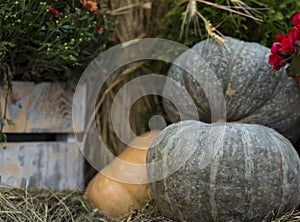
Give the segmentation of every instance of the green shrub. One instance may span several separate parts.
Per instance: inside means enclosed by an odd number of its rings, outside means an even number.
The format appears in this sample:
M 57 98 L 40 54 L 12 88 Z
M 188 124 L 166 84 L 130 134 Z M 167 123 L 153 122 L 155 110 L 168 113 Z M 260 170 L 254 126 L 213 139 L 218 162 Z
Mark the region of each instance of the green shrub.
M 109 36 L 113 28 L 113 24 L 109 21 L 105 15 L 105 5 L 92 12 L 82 6 L 79 0 L 50 1 L 24 0 L 7 0 L 0 3 L 0 25 L 1 29 L 0 36 L 0 75 L 2 83 L 8 80 L 27 80 L 42 81 L 46 80 L 55 81 L 65 81 L 78 78 L 88 63 L 92 59 L 101 52 L 105 50 L 110 43 Z M 49 10 L 49 6 L 53 8 L 60 15 L 56 15 Z

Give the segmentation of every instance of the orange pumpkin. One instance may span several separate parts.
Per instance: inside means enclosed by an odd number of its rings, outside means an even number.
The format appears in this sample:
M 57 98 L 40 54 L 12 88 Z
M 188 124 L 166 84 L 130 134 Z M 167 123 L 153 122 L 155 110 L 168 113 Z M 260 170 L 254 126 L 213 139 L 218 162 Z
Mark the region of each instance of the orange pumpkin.
M 125 162 L 133 164 L 146 164 L 146 157 L 148 149 L 155 137 L 160 131 L 153 131 L 142 134 L 139 138 L 132 141 L 128 147 L 110 164 L 98 173 L 91 181 L 88 185 L 84 196 L 96 207 L 109 214 L 110 216 L 115 217 L 121 216 L 129 212 L 133 208 L 140 208 L 150 198 L 149 188 L 147 183 L 139 184 L 135 184 L 139 181 L 146 181 L 147 176 L 146 167 L 141 165 L 136 170 L 128 165 L 121 163 Z M 117 178 L 122 181 L 137 181 L 134 183 L 130 183 L 120 182 L 111 178 Z M 110 175 L 110 177 L 104 176 L 105 175 Z

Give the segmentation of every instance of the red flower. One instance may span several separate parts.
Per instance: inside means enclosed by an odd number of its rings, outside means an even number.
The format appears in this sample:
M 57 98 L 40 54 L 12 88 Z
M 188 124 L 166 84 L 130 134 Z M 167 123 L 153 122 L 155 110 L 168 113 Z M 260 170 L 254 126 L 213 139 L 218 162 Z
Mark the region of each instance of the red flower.
M 274 70 L 278 70 L 283 67 L 285 67 L 287 63 L 296 64 L 298 64 L 300 60 L 299 58 L 300 48 L 300 11 L 295 15 L 293 16 L 292 21 L 294 26 L 289 31 L 288 35 L 286 34 L 285 33 L 274 37 L 277 41 L 278 42 L 274 42 L 271 48 L 271 53 L 269 57 L 269 64 L 272 65 L 272 69 Z M 300 73 L 300 68 L 297 66 L 291 65 L 292 69 L 286 69 L 288 76 L 294 76 L 296 72 L 297 73 Z M 300 82 L 298 78 L 296 81 L 297 81 L 299 85 L 300 87 Z
M 282 40 L 286 38 L 288 35 L 284 33 L 277 36 L 274 36 L 274 37 L 278 42 L 282 42 Z
M 82 4 L 84 8 L 85 8 L 91 12 L 96 11 L 98 9 L 97 2 L 96 0 L 82 0 L 80 3 Z
M 293 24 L 296 25 L 300 24 L 300 12 L 297 13 L 297 14 L 293 16 L 292 21 Z
M 274 54 L 280 54 L 280 51 L 282 47 L 282 44 L 280 42 L 277 42 L 273 43 L 273 44 L 271 48 L 271 53 Z
M 102 27 L 97 27 L 97 32 L 100 34 L 102 34 L 104 30 L 104 28 Z
M 290 30 L 289 35 L 290 37 L 291 35 L 291 38 L 295 41 L 296 40 L 300 40 L 300 31 L 298 27 L 296 26 L 295 26 Z
M 287 60 L 286 60 L 281 56 L 277 54 L 271 54 L 269 57 L 269 64 L 273 66 L 273 68 L 272 66 L 273 70 L 278 70 L 283 67 L 287 64 Z
M 48 6 L 48 10 L 53 16 L 57 18 L 58 16 L 59 18 L 59 11 L 50 6 Z
M 294 41 L 292 37 L 290 36 L 286 37 L 285 39 L 283 39 L 281 43 L 282 43 L 282 45 L 281 52 L 286 53 L 292 54 L 294 51 L 293 44 L 294 46 Z

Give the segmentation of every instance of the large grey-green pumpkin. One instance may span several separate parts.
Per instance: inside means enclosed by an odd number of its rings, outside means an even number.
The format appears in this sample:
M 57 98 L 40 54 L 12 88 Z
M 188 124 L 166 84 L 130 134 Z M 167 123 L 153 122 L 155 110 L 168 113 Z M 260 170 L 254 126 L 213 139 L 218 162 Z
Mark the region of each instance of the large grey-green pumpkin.
M 160 211 L 166 216 L 178 218 L 185 221 L 197 221 L 201 222 L 214 221 L 231 221 L 236 222 L 247 221 L 260 222 L 263 217 L 273 210 L 290 210 L 300 205 L 300 160 L 290 141 L 273 129 L 261 125 L 237 123 L 226 123 L 225 128 L 221 125 L 213 125 L 191 120 L 187 120 L 169 126 L 159 133 L 150 148 L 147 155 L 147 171 L 150 184 L 151 194 Z M 204 158 L 207 151 L 216 149 L 215 157 L 210 161 Z M 168 169 L 175 165 L 181 165 L 177 171 L 168 173 Z M 221 129 L 225 130 L 223 135 Z M 190 157 L 183 161 L 190 154 Z M 156 178 L 164 178 L 159 180 Z
M 179 63 L 191 68 L 197 75 L 202 76 L 208 73 L 208 68 L 214 72 L 221 84 L 225 99 L 227 114 L 227 121 L 231 122 L 236 121 L 247 123 L 252 123 L 264 125 L 277 130 L 294 142 L 300 137 L 300 89 L 294 80 L 287 77 L 284 69 L 274 72 L 268 62 L 268 58 L 271 50 L 259 44 L 241 41 L 226 36 L 226 41 L 224 46 L 217 43 L 211 39 L 202 41 L 194 46 L 193 50 L 201 56 L 203 60 L 189 57 L 187 52 L 180 56 L 175 62 Z M 182 69 L 173 64 L 168 73 L 168 76 L 176 81 L 187 90 L 197 106 L 200 119 L 196 119 L 205 122 L 211 122 L 211 112 L 209 103 L 202 88 L 192 76 Z M 176 87 L 166 84 L 167 92 L 170 96 L 175 96 L 182 99 L 176 101 L 179 104 L 185 104 L 188 100 L 183 96 L 178 95 L 180 92 Z M 174 106 L 165 99 L 164 106 L 173 121 L 178 121 L 179 116 Z

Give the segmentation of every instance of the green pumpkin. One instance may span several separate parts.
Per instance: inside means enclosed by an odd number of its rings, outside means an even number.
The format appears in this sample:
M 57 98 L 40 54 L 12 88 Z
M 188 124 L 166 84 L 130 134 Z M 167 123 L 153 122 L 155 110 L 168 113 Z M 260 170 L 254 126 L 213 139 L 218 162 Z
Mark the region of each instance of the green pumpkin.
M 208 73 L 208 68 L 211 69 L 218 79 L 225 98 L 227 116 L 225 121 L 232 122 L 238 121 L 245 123 L 251 123 L 264 125 L 272 128 L 278 131 L 295 143 L 300 135 L 300 89 L 294 80 L 286 75 L 285 70 L 273 71 L 268 62 L 270 51 L 271 50 L 257 43 L 244 42 L 230 37 L 226 37 L 225 47 L 210 39 L 202 41 L 194 46 L 193 50 L 201 56 L 204 60 L 200 60 L 195 57 L 192 58 L 186 53 L 180 56 L 175 62 L 183 64 L 193 70 L 200 77 Z M 172 65 L 167 76 L 174 80 L 187 90 L 189 94 L 194 101 L 198 110 L 199 120 L 207 123 L 211 122 L 211 114 L 210 105 L 206 96 L 201 86 L 192 76 L 182 69 L 175 65 Z M 164 91 L 170 95 L 176 95 L 178 104 L 184 105 L 188 101 L 185 96 L 177 95 L 181 92 L 175 87 L 167 83 Z M 169 101 L 165 100 L 164 106 L 172 122 L 174 122 L 180 119 L 176 109 Z M 191 115 L 190 119 L 195 119 Z M 189 110 L 187 107 L 187 115 Z
M 290 141 L 274 130 L 261 125 L 237 123 L 225 123 L 225 129 L 223 124 L 208 124 L 197 121 L 187 120 L 169 126 L 160 132 L 150 147 L 147 156 L 147 173 L 152 196 L 162 214 L 180 219 L 184 221 L 197 221 L 201 222 L 214 221 L 230 221 L 234 222 L 249 221 L 257 222 L 273 210 L 282 214 L 282 210 L 290 210 L 297 207 L 300 203 L 300 160 Z M 176 165 L 180 166 L 176 171 Z M 213 150 L 217 152 L 209 152 Z

